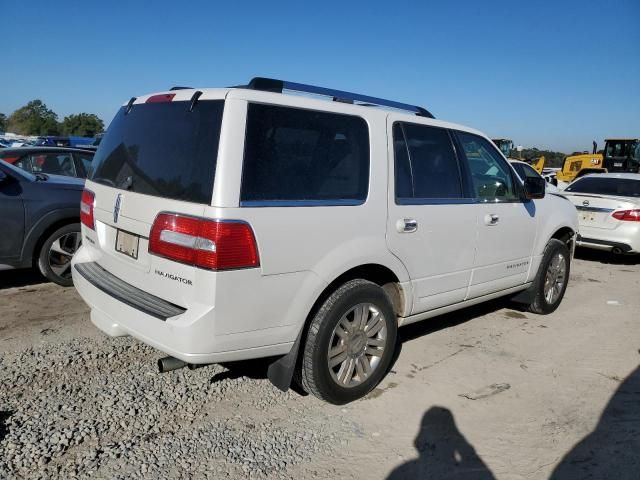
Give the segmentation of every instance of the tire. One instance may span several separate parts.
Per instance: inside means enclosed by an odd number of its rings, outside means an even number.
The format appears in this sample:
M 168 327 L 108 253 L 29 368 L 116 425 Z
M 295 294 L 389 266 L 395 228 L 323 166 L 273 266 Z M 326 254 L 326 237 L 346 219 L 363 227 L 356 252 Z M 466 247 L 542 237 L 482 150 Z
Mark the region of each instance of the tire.
M 392 360 L 397 338 L 397 321 L 390 299 L 380 286 L 362 279 L 355 279 L 343 284 L 326 299 L 311 320 L 301 362 L 301 377 L 303 389 L 317 397 L 330 403 L 340 405 L 359 399 L 372 390 L 386 374 Z M 333 363 L 340 361 L 331 368 L 329 361 Z
M 38 267 L 43 276 L 49 280 L 59 285 L 67 287 L 73 285 L 71 274 L 71 258 L 81 243 L 80 224 L 74 223 L 60 227 L 48 236 L 44 241 L 40 250 L 38 258 Z
M 555 311 L 560 304 L 564 296 L 568 283 L 570 271 L 570 254 L 567 245 L 561 241 L 556 239 L 551 239 L 547 244 L 534 284 L 535 293 L 533 302 L 529 306 L 529 311 L 539 314 L 549 314 Z M 554 293 L 551 297 L 549 292 L 552 283 L 554 287 Z M 559 265 L 564 265 L 563 272 L 558 271 Z M 558 284 L 561 275 L 562 285 Z M 549 284 L 549 288 L 544 288 Z

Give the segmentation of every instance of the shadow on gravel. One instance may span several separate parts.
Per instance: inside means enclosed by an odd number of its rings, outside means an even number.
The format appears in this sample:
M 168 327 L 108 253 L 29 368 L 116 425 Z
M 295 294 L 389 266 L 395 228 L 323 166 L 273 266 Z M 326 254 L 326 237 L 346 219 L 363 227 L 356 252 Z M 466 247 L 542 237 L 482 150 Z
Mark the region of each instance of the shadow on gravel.
M 576 248 L 575 258 L 583 260 L 598 262 L 603 264 L 622 265 L 640 265 L 640 255 L 624 255 L 622 254 L 616 255 L 610 252 L 584 248 Z
M 211 378 L 210 383 L 214 383 L 225 380 L 232 380 L 244 377 L 252 379 L 267 379 L 267 371 L 270 363 L 278 358 L 260 358 L 260 359 L 256 359 L 226 363 L 220 364 L 228 370 L 216 374 Z
M 392 471 L 386 480 L 404 480 L 425 479 L 436 480 L 453 478 L 458 479 L 481 480 L 491 480 L 495 477 L 456 426 L 453 415 L 449 409 L 436 406 L 431 408 L 424 414 L 417 437 L 414 442 L 419 458 L 405 463 Z
M 12 411 L 0 411 L 0 441 L 2 441 L 6 435 L 8 431 L 7 427 L 6 426 L 6 421 L 10 418 L 13 413 Z
M 630 479 L 638 479 L 640 474 L 640 368 L 639 366 L 619 387 L 605 408 L 595 430 L 578 443 L 562 460 L 551 475 L 551 480 L 575 480 L 587 478 L 601 479 L 614 478 L 619 480 Z
M 8 270 L 0 271 L 0 290 L 5 289 L 33 285 L 47 282 L 47 279 L 44 278 L 37 269 L 18 269 L 14 270 Z

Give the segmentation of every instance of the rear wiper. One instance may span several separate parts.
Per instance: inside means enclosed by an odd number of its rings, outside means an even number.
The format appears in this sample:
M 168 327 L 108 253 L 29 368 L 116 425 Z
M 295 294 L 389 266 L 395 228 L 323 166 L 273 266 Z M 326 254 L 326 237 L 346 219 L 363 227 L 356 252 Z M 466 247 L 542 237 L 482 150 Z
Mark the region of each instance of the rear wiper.
M 48 181 L 49 177 L 48 175 L 44 173 L 38 172 L 39 173 L 34 173 L 34 175 L 36 179 L 36 181 Z

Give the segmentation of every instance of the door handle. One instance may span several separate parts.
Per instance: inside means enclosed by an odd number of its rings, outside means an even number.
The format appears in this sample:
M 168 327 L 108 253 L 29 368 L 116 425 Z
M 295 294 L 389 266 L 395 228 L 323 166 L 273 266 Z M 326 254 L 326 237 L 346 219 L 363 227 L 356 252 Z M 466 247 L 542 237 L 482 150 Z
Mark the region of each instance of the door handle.
M 414 219 L 410 219 L 404 218 L 406 219 L 401 219 L 397 222 L 396 226 L 399 233 L 412 233 L 418 230 L 418 222 Z
M 485 216 L 485 224 L 489 226 L 497 225 L 499 222 L 500 217 L 498 215 L 494 214 L 488 214 L 486 215 Z

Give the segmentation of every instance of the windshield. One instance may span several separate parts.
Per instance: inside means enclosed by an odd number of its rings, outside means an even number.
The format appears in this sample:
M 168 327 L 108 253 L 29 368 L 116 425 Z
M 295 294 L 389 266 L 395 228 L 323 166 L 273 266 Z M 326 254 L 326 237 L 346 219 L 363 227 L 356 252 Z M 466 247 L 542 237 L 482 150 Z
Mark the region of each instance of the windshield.
M 116 115 L 103 138 L 94 158 L 94 170 L 90 180 L 110 186 L 144 194 L 192 202 L 209 204 L 211 200 L 224 102 L 220 100 L 198 102 L 193 110 L 189 112 L 189 102 L 170 102 L 133 105 L 128 114 L 123 106 Z
M 577 180 L 564 190 L 568 192 L 618 196 L 631 197 L 640 197 L 640 180 L 621 178 L 599 177 L 587 177 Z
M 622 140 L 611 140 L 606 142 L 605 157 L 620 157 L 624 158 L 631 157 L 640 160 L 640 144 L 638 141 Z

